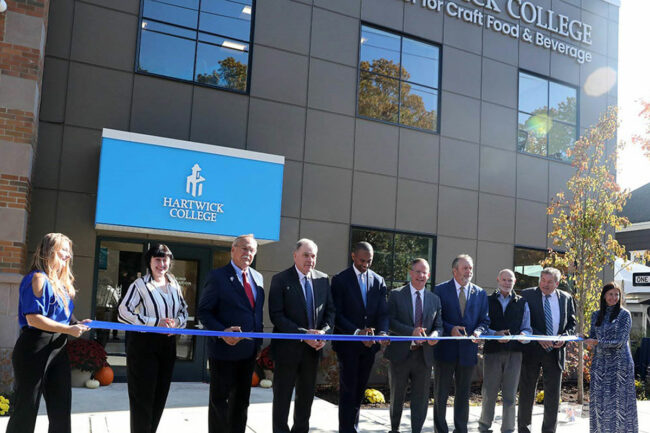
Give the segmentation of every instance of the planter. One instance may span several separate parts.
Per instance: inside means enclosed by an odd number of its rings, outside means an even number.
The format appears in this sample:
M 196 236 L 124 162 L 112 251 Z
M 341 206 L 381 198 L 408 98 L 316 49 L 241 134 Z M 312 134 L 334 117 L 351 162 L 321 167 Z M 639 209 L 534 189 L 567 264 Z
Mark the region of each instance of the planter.
M 92 373 L 88 371 L 85 371 L 73 368 L 71 371 L 71 387 L 85 387 L 86 381 L 90 379 Z

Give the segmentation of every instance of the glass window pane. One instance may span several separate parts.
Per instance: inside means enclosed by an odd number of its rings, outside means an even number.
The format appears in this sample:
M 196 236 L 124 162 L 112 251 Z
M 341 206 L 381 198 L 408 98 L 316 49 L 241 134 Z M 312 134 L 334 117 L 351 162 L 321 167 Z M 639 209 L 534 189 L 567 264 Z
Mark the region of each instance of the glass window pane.
M 372 268 L 375 272 L 384 277 L 387 285 L 389 285 L 392 278 L 392 274 L 393 264 L 392 260 L 393 252 L 393 233 L 382 231 L 370 230 L 353 228 L 351 231 L 351 240 L 352 248 L 357 242 L 364 241 L 369 243 L 373 246 L 374 252 Z
M 544 156 L 547 156 L 547 136 L 551 122 L 545 114 L 541 114 L 534 116 L 523 113 L 519 113 L 518 140 L 518 150 L 522 152 L 526 152 Z
M 183 28 L 177 26 L 164 24 L 154 21 L 143 19 L 141 25 L 143 30 L 154 31 L 182 37 L 190 39 L 196 39 L 196 31 Z
M 556 83 L 550 81 L 549 96 L 549 104 L 550 116 L 555 119 L 574 124 L 576 123 L 576 106 L 577 100 L 576 93 L 576 89 Z
M 117 322 L 117 309 L 119 304 L 132 282 L 143 274 L 143 243 L 137 243 L 108 241 L 104 240 L 100 242 L 99 254 L 97 261 L 97 282 L 95 320 Z M 114 366 L 126 366 L 125 349 L 125 331 L 96 330 L 97 339 L 99 343 L 103 345 L 107 351 L 109 363 Z
M 233 18 L 236 18 L 247 21 L 251 21 L 252 10 L 251 6 L 253 2 L 249 1 L 213 0 L 202 0 L 201 5 L 201 11 Z
M 197 296 L 197 290 L 199 274 L 198 272 L 199 264 L 198 260 L 179 260 L 177 259 L 173 261 L 173 274 L 178 282 L 183 296 L 188 306 L 188 312 L 187 329 L 196 329 L 198 319 L 196 315 Z M 176 335 L 177 354 L 175 358 L 183 360 L 191 360 L 193 359 L 196 336 L 184 335 Z
M 404 125 L 435 131 L 437 124 L 437 116 L 438 94 L 436 90 L 409 83 L 402 82 L 401 87 L 401 96 L 400 123 Z
M 573 147 L 576 137 L 576 127 L 572 125 L 568 125 L 563 123 L 554 121 L 551 125 L 551 128 L 549 132 L 548 149 L 548 156 L 565 161 L 569 161 L 570 159 L 567 154 L 567 150 Z
M 519 111 L 523 111 L 532 114 L 547 113 L 548 97 L 548 81 L 540 78 L 523 73 L 519 73 Z
M 246 90 L 248 63 L 248 53 L 245 51 L 227 48 L 229 46 L 236 46 L 238 43 L 243 49 L 243 44 L 225 40 L 222 46 L 213 45 L 199 42 L 197 49 L 196 66 L 196 73 L 195 80 L 200 83 L 244 91 Z
M 146 72 L 176 78 L 187 80 L 193 80 L 193 72 L 195 43 L 194 41 L 166 35 L 150 31 L 142 30 L 141 35 L 140 51 L 137 70 L 140 72 Z
M 248 41 L 250 37 L 250 20 L 241 19 L 237 18 L 233 18 L 226 16 L 203 12 L 200 13 L 200 23 L 199 30 L 229 37 L 245 41 Z
M 540 263 L 546 256 L 546 251 L 515 247 L 514 258 L 514 270 L 516 278 L 516 282 L 515 289 L 521 289 L 537 286 L 542 267 Z
M 358 109 L 359 115 L 391 122 L 397 123 L 398 119 L 399 89 L 399 81 L 395 79 L 373 74 L 368 72 L 361 71 L 360 76 L 358 104 Z
M 397 78 L 401 74 L 399 73 L 400 55 L 400 36 L 389 33 L 369 27 L 363 26 L 360 45 L 360 69 Z
M 168 3 L 155 0 L 145 0 L 143 7 L 143 17 L 153 19 L 186 27 L 193 28 L 197 28 L 198 12 L 191 8 L 175 6 Z
M 432 238 L 410 234 L 395 233 L 395 240 L 394 275 L 394 280 L 398 285 L 403 285 L 410 281 L 409 268 L 410 270 L 410 262 L 414 259 L 420 257 L 426 259 L 431 266 L 432 260 L 433 242 Z M 431 280 L 426 284 L 430 287 Z
M 431 87 L 438 88 L 438 71 L 439 49 L 435 46 L 403 37 L 402 54 L 402 77 L 404 80 Z

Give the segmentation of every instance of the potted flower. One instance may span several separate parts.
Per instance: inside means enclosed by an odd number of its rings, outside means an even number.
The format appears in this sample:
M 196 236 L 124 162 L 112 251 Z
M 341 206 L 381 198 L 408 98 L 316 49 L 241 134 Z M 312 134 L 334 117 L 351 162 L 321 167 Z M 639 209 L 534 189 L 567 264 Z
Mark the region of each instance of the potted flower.
M 85 386 L 86 381 L 90 379 L 92 374 L 104 366 L 107 361 L 107 355 L 105 350 L 97 341 L 79 338 L 68 342 L 67 346 L 67 350 L 70 362 L 72 386 L 79 387 Z
M 270 346 L 267 346 L 259 353 L 256 360 L 257 364 L 257 368 L 262 372 L 262 376 L 267 379 L 272 380 L 274 364 L 272 358 L 271 360 Z

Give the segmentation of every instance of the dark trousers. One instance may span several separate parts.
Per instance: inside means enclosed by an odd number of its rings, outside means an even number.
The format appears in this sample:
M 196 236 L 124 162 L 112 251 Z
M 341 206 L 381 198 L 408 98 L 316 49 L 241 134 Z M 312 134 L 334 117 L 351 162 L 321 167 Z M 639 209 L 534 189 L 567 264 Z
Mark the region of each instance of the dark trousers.
M 435 365 L 434 378 L 434 431 L 437 433 L 448 433 L 449 430 L 446 419 L 446 407 L 453 379 L 455 392 L 454 403 L 454 433 L 467 433 L 467 427 L 469 415 L 469 400 L 472 376 L 475 366 L 462 366 L 458 362 L 452 363 L 437 361 Z
M 273 433 L 307 433 L 309 429 L 309 421 L 315 390 L 317 370 L 319 359 L 319 353 L 303 342 L 304 348 L 292 360 L 276 360 L 275 364 L 273 388 L 273 404 L 272 415 Z M 288 420 L 291 398 L 295 386 L 294 418 L 292 429 L 288 428 Z
M 255 356 L 249 359 L 232 361 L 218 360 L 213 358 L 209 358 L 210 376 L 210 389 L 208 422 L 210 433 L 244 433 L 246 429 L 247 418 L 252 378 L 255 362 Z
M 339 383 L 340 387 L 338 411 L 339 419 L 339 433 L 357 433 L 361 403 L 364 397 L 365 390 L 374 362 L 376 351 L 368 348 L 364 348 L 359 351 L 353 350 L 340 350 L 337 354 L 339 365 Z M 361 344 L 359 343 L 347 343 L 350 344 Z
M 126 342 L 128 394 L 129 394 L 130 417 L 131 433 L 155 433 L 164 409 L 170 386 L 176 355 L 176 341 L 174 337 L 161 334 L 128 332 Z
M 41 395 L 45 399 L 49 423 L 49 433 L 71 433 L 71 391 L 69 359 L 65 346 L 67 339 L 66 335 L 48 332 L 24 327 L 16 343 L 12 356 L 15 384 L 15 394 L 13 403 L 14 411 L 7 425 L 6 433 L 26 433 L 34 431 Z
M 398 433 L 407 389 L 410 381 L 411 392 L 410 399 L 411 433 L 420 433 L 426 419 L 430 389 L 431 368 L 425 363 L 423 349 L 421 346 L 414 350 L 410 351 L 406 359 L 398 362 L 390 361 L 390 411 L 391 433 Z
M 536 357 L 529 354 L 523 355 L 520 379 L 518 417 L 518 433 L 530 433 L 532 421 L 532 410 L 536 394 L 537 384 L 541 366 L 544 392 L 544 412 L 541 433 L 552 433 L 556 431 L 562 376 L 562 371 L 558 364 L 556 349 L 546 352 L 542 350 L 536 351 Z M 538 344 L 532 342 L 528 344 Z

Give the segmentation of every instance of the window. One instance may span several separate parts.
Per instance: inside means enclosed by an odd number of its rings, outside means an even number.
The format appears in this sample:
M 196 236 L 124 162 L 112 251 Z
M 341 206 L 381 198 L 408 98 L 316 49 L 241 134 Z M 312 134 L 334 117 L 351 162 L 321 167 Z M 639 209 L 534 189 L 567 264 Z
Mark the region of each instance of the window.
M 359 69 L 358 112 L 359 116 L 375 119 L 434 132 L 438 130 L 439 82 L 439 62 L 440 50 L 438 46 L 402 36 L 394 33 L 363 25 L 361 31 Z
M 253 7 L 253 0 L 143 0 L 141 17 L 139 50 L 136 65 L 137 72 L 164 76 L 242 92 L 246 92 L 248 87 L 249 63 L 249 48 Z
M 531 287 L 537 287 L 543 266 L 540 264 L 549 254 L 548 250 L 526 248 L 522 247 L 515 247 L 514 254 L 514 269 L 516 280 L 515 289 L 520 290 Z M 561 281 L 559 288 L 566 291 L 568 287 L 565 281 Z M 560 269 L 564 276 L 564 270 Z
M 577 92 L 575 88 L 523 72 L 519 72 L 518 127 L 518 151 L 547 157 L 564 161 L 570 161 L 567 151 L 572 148 L 577 137 Z
M 405 285 L 409 280 L 409 266 L 411 260 L 418 257 L 425 258 L 431 266 L 431 277 L 427 285 L 430 286 L 433 279 L 435 248 L 435 236 L 396 232 L 373 229 L 352 227 L 351 232 L 351 247 L 358 242 L 363 241 L 369 242 L 374 247 L 374 255 L 372 269 L 383 277 L 389 290 Z

